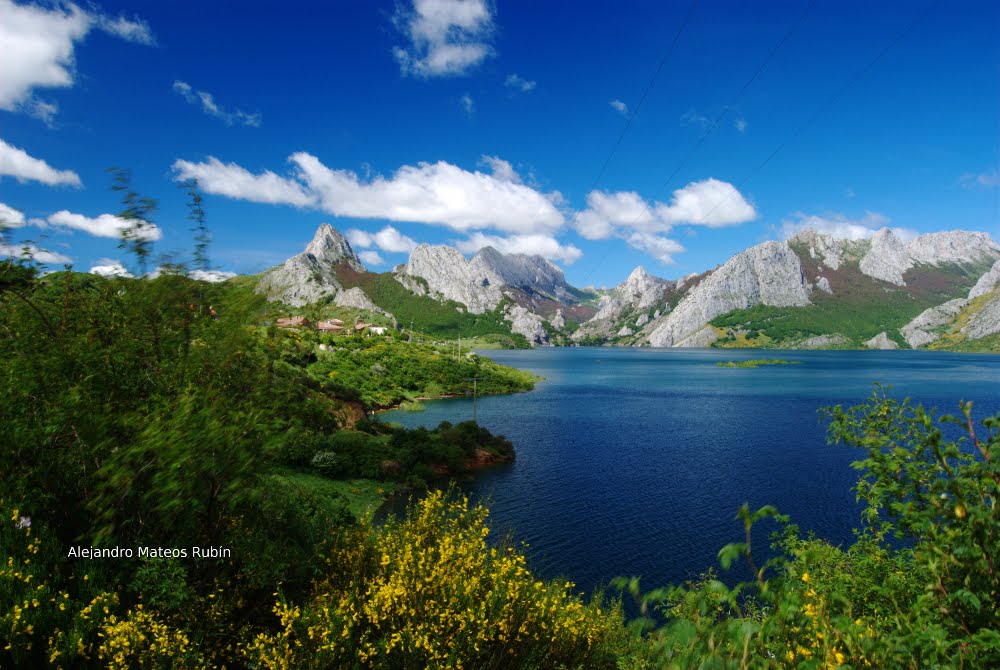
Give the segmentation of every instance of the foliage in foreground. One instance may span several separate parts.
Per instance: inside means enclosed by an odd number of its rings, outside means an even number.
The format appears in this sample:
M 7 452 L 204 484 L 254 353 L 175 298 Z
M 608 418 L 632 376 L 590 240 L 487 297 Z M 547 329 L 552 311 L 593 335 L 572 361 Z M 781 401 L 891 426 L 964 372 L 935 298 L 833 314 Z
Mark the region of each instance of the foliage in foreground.
M 847 668 L 1000 667 L 1000 577 L 996 564 L 1000 551 L 1000 463 L 1000 415 L 983 420 L 986 436 L 976 436 L 967 403 L 959 417 L 946 416 L 937 421 L 921 408 L 897 402 L 878 390 L 866 404 L 846 410 L 838 406 L 828 410 L 831 439 L 865 450 L 865 457 L 854 465 L 862 474 L 856 492 L 867 505 L 856 543 L 844 550 L 812 537 L 800 538 L 796 528 L 769 506 L 752 513 L 745 505 L 738 515 L 746 527 L 746 541 L 725 546 L 719 554 L 723 567 L 744 559 L 755 580 L 730 588 L 711 573 L 682 586 L 657 590 L 640 597 L 645 612 L 655 611 L 667 621 L 659 626 L 651 618 L 639 623 L 653 629 L 633 667 L 806 668 Z M 753 524 L 773 516 L 783 528 L 774 538 L 777 556 L 758 566 L 750 545 Z M 963 441 L 946 440 L 944 432 L 957 426 L 968 435 Z M 630 582 L 631 591 L 638 596 L 638 583 Z
M 513 548 L 487 545 L 486 510 L 454 495 L 433 492 L 411 509 L 406 520 L 375 527 L 368 522 L 331 529 L 324 563 L 308 595 L 289 591 L 277 582 L 264 600 L 274 616 L 247 620 L 241 613 L 250 594 L 239 580 L 196 592 L 184 581 L 185 561 L 147 561 L 137 579 L 144 592 L 135 600 L 108 572 L 121 566 L 108 559 L 69 561 L 52 534 L 7 508 L 0 529 L 0 549 L 8 562 L 0 568 L 0 662 L 32 667 L 187 668 L 236 667 L 279 668 L 445 668 L 578 667 L 613 668 L 627 638 L 620 607 L 605 605 L 598 597 L 588 603 L 572 593 L 572 583 L 537 580 L 527 567 L 524 556 Z
M 571 594 L 572 584 L 536 580 L 526 566 L 525 557 L 511 547 L 487 545 L 486 510 L 479 505 L 470 509 L 466 500 L 434 491 L 412 508 L 405 522 L 390 522 L 381 528 L 359 525 L 329 554 L 326 575 L 316 583 L 310 599 L 301 605 L 280 597 L 273 610 L 282 624 L 275 632 L 258 634 L 243 652 L 254 666 L 271 669 L 348 667 L 419 668 L 612 667 L 625 635 L 620 608 L 604 606 L 598 599 L 588 604 Z

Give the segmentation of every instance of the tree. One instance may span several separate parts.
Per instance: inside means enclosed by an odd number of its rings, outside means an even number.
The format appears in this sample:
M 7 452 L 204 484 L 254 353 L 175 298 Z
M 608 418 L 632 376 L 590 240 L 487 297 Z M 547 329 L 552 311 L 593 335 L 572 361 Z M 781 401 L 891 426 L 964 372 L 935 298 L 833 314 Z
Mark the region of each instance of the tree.
M 193 255 L 196 268 L 203 271 L 209 271 L 210 265 L 207 250 L 211 240 L 211 235 L 207 228 L 205 221 L 205 213 L 202 205 L 203 199 L 197 179 L 190 179 L 183 182 L 180 186 L 188 195 L 190 199 L 188 204 L 189 212 L 188 218 L 194 223 L 192 230 L 195 234 L 195 243 Z
M 129 224 L 122 230 L 119 248 L 123 248 L 135 255 L 139 268 L 139 276 L 145 276 L 152 249 L 153 233 L 155 226 L 150 220 L 157 207 L 157 202 L 153 199 L 139 195 L 131 186 L 131 171 L 116 167 L 112 167 L 107 170 L 113 177 L 112 191 L 122 192 L 122 201 L 124 208 L 118 216 Z

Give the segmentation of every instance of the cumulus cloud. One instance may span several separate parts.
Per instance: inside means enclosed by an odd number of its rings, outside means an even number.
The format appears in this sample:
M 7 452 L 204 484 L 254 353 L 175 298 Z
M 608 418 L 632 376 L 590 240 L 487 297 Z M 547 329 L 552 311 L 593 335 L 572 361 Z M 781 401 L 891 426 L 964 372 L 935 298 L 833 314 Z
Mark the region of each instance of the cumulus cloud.
M 179 160 L 174 163 L 177 180 L 197 178 L 204 192 L 245 200 L 318 208 L 332 215 L 353 218 L 412 222 L 444 226 L 461 232 L 492 228 L 509 233 L 552 232 L 564 226 L 565 220 L 557 205 L 561 200 L 559 193 L 544 193 L 520 182 L 511 168 L 500 176 L 462 169 L 444 161 L 403 166 L 389 177 L 378 175 L 362 178 L 352 171 L 329 168 L 313 155 L 300 151 L 289 158 L 295 169 L 292 177 L 280 177 L 271 172 L 254 175 L 234 163 L 224 164 L 213 157 L 201 163 Z M 491 157 L 494 166 L 500 165 Z
M 72 3 L 66 4 L 58 3 L 50 7 L 27 4 L 17 4 L 11 0 L 0 0 L 0 44 L 4 44 L 4 54 L 0 61 L 0 108 L 9 111 L 23 111 L 50 122 L 58 108 L 52 103 L 35 98 L 33 91 L 37 88 L 69 88 L 74 84 L 75 47 L 94 28 L 128 41 L 141 44 L 154 44 L 154 39 L 148 25 L 140 19 L 114 18 L 103 15 L 93 10 L 87 11 Z
M 464 74 L 494 53 L 490 43 L 494 30 L 493 13 L 485 0 L 413 0 L 411 8 L 400 6 L 394 17 L 396 27 L 408 41 L 407 48 L 395 47 L 392 52 L 403 74 L 424 77 L 455 76 Z
M 562 261 L 567 264 L 571 264 L 582 256 L 582 251 L 573 245 L 564 245 L 560 243 L 552 236 L 541 234 L 532 234 L 514 235 L 503 237 L 476 232 L 464 240 L 456 241 L 455 246 L 464 253 L 474 253 L 483 247 L 490 246 L 505 254 L 513 253 L 531 255 L 539 255 L 551 261 Z
M 575 214 L 574 227 L 586 239 L 605 239 L 621 231 L 628 233 L 634 230 L 656 233 L 667 233 L 673 226 L 681 224 L 720 227 L 739 224 L 755 219 L 758 215 L 755 209 L 734 186 L 729 183 L 710 178 L 702 181 L 694 182 L 674 191 L 671 203 L 648 203 L 635 192 L 606 193 L 593 190 L 587 197 L 587 209 Z
M 43 160 L 31 156 L 21 149 L 13 146 L 0 139 L 0 177 L 7 176 L 13 177 L 22 183 L 33 180 L 52 186 L 65 184 L 80 187 L 82 183 L 78 175 L 70 170 L 56 170 Z
M 114 259 L 104 258 L 96 261 L 96 264 L 91 267 L 88 272 L 94 274 L 109 278 L 118 277 L 123 277 L 132 278 L 134 275 L 127 270 L 120 261 Z
M 626 242 L 632 247 L 645 253 L 665 264 L 670 264 L 674 262 L 673 255 L 684 251 L 683 246 L 678 242 L 665 236 L 642 231 L 634 231 L 625 237 Z
M 829 235 L 837 239 L 858 240 L 870 237 L 876 232 L 890 223 L 889 217 L 878 213 L 868 211 L 862 218 L 852 219 L 841 213 L 830 213 L 822 216 L 796 212 L 792 215 L 794 220 L 784 220 L 781 227 L 782 238 L 788 239 L 807 229 L 811 229 L 821 234 Z M 919 234 L 915 230 L 899 227 L 890 228 L 894 235 L 905 241 L 911 240 Z
M 316 206 L 316 197 L 305 191 L 303 185 L 293 179 L 281 177 L 270 171 L 255 175 L 234 163 L 225 164 L 213 157 L 209 157 L 206 162 L 196 163 L 183 160 L 174 161 L 173 168 L 177 174 L 177 180 L 197 179 L 200 188 L 206 192 L 253 202 L 276 204 L 287 204 L 299 207 Z
M 62 254 L 41 249 L 32 244 L 0 244 L 0 257 L 12 257 L 27 258 L 43 264 L 68 264 L 72 262 L 71 258 Z
M 215 270 L 198 270 L 191 271 L 188 275 L 192 279 L 214 283 L 220 283 L 237 276 L 235 272 Z
M 403 235 L 396 229 L 390 226 L 386 227 L 374 234 L 358 229 L 349 229 L 345 233 L 352 246 L 367 249 L 374 246 L 388 253 L 409 253 L 417 246 L 417 242 L 407 236 Z
M 0 202 L 0 225 L 8 227 L 19 227 L 25 225 L 26 222 L 24 214 L 20 211 L 9 206 L 4 203 Z
M 509 74 L 504 83 L 506 87 L 516 92 L 529 92 L 535 89 L 537 85 L 536 81 L 525 79 L 516 74 Z
M 607 193 L 593 190 L 587 197 L 587 208 L 576 213 L 573 219 L 573 227 L 582 237 L 592 240 L 618 238 L 664 263 L 672 263 L 674 255 L 683 251 L 683 246 L 665 235 L 676 225 L 702 225 L 714 228 L 740 224 L 757 218 L 757 211 L 732 184 L 712 178 L 692 183 L 674 191 L 670 203 L 648 202 L 636 192 L 623 192 Z
M 120 239 L 123 231 L 131 227 L 133 223 L 125 219 L 109 214 L 102 214 L 95 218 L 92 218 L 65 210 L 61 210 L 49 216 L 46 221 L 51 226 L 83 231 L 93 236 Z M 156 241 L 162 238 L 162 230 L 154 224 L 146 222 L 141 232 L 141 236 L 150 241 Z
M 612 99 L 608 104 L 615 110 L 625 116 L 628 116 L 628 109 L 627 105 L 623 102 L 616 99 Z
M 358 256 L 366 266 L 374 266 L 383 264 L 385 261 L 376 251 L 370 250 L 359 252 Z
M 481 159 L 480 163 L 490 169 L 493 176 L 499 180 L 517 184 L 523 183 L 521 177 L 514 169 L 511 163 L 497 156 L 483 155 Z
M 228 111 L 218 105 L 215 101 L 213 95 L 205 91 L 196 90 L 186 82 L 178 80 L 173 83 L 173 90 L 189 103 L 199 107 L 207 114 L 221 120 L 228 126 L 236 124 L 259 128 L 261 124 L 261 117 L 259 113 L 251 114 L 238 109 L 232 111 Z

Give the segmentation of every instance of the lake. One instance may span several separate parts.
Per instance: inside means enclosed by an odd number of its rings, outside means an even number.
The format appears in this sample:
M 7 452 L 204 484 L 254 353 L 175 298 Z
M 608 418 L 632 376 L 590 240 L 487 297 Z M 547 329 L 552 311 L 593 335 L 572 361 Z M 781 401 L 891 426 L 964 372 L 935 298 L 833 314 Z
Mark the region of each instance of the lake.
M 974 400 L 977 420 L 1000 411 L 1000 356 L 912 351 L 767 351 L 692 349 L 550 348 L 480 352 L 500 363 L 531 371 L 545 378 L 531 393 L 478 398 L 479 424 L 512 440 L 518 453 L 515 464 L 481 472 L 461 484 L 467 494 L 488 504 L 495 537 L 509 532 L 516 541 L 526 542 L 530 565 L 544 577 L 564 576 L 586 591 L 617 576 L 641 576 L 644 589 L 676 583 L 717 564 L 717 553 L 724 544 L 742 540 L 742 525 L 733 516 L 743 501 L 755 508 L 772 503 L 803 530 L 847 547 L 859 522 L 860 508 L 851 489 L 859 475 L 850 465 L 862 451 L 829 444 L 817 409 L 836 404 L 858 404 L 871 395 L 874 381 L 893 386 L 892 395 L 957 415 L 959 399 Z M 472 419 L 472 398 L 427 402 L 423 412 L 393 411 L 381 417 L 411 427 Z M 717 367 L 717 362 L 776 357 L 801 363 L 749 369 Z M 764 551 L 772 523 L 753 539 Z

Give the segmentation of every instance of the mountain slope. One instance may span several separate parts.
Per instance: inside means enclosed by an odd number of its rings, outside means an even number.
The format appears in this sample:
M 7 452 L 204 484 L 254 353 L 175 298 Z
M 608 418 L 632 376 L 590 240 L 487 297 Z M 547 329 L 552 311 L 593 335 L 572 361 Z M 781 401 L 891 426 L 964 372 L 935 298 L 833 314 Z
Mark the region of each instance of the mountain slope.
M 279 301 L 297 308 L 337 294 L 343 288 L 337 277 L 337 269 L 343 265 L 360 272 L 366 270 L 345 237 L 328 224 L 324 223 L 318 229 L 304 252 L 288 259 L 284 264 L 266 272 L 259 281 L 256 289 L 258 293 L 266 295 L 269 300 Z

